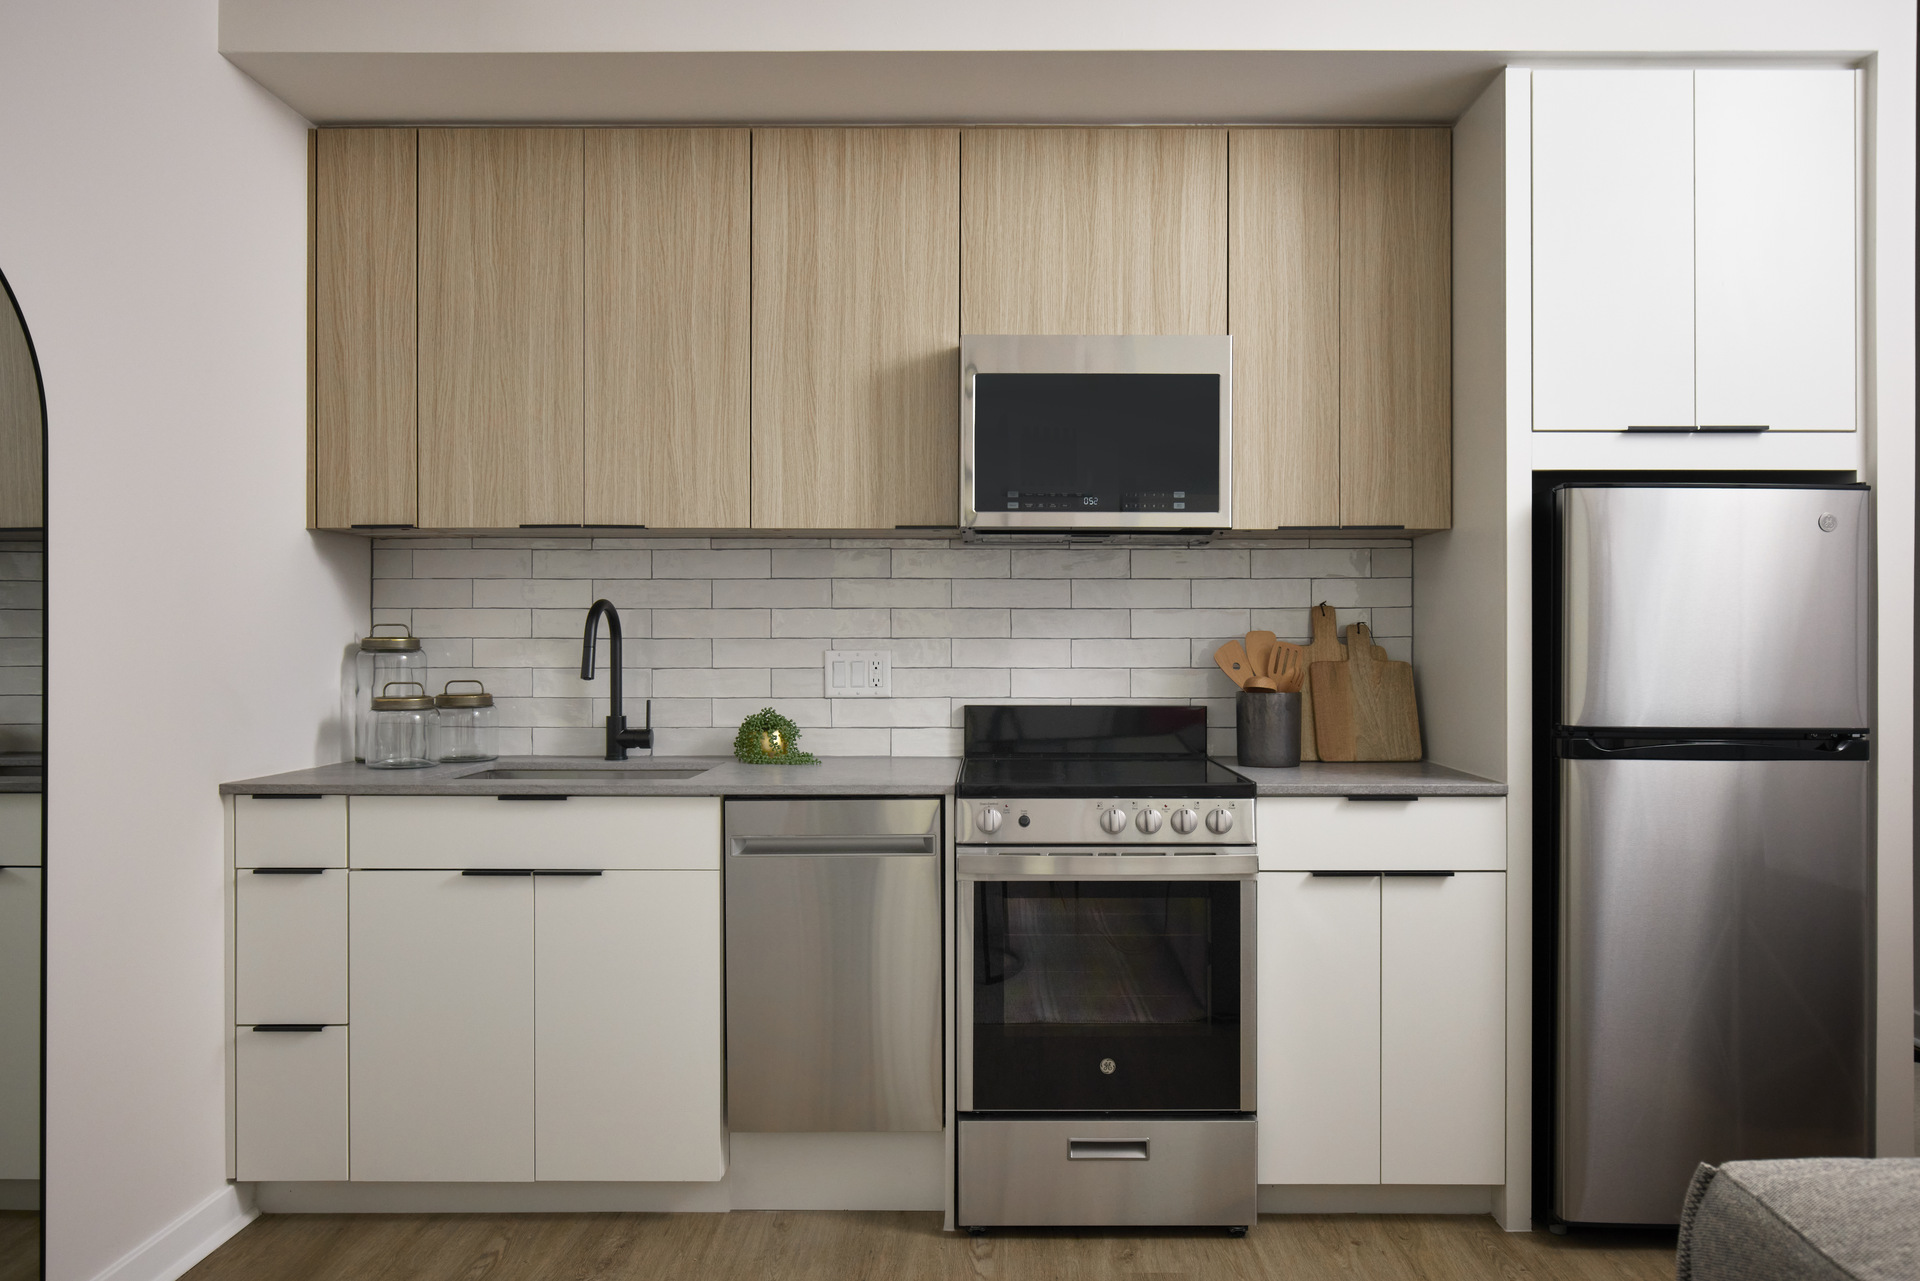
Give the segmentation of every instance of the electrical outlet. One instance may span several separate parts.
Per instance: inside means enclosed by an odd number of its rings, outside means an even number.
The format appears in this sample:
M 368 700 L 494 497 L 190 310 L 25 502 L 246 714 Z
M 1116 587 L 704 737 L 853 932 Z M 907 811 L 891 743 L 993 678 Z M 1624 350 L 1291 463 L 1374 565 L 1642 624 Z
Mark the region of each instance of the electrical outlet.
M 826 650 L 823 655 L 826 694 L 828 698 L 873 697 L 891 697 L 891 656 L 889 651 L 852 651 Z

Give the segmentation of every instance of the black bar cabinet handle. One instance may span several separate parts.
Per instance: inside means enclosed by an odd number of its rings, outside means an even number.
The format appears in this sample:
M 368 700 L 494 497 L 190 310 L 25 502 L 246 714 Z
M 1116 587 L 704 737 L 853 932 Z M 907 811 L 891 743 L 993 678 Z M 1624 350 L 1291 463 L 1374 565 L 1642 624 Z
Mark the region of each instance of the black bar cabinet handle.
M 461 875 L 465 877 L 530 877 L 534 874 L 533 869 L 470 869 L 462 870 Z
M 1455 872 L 1451 870 L 1404 870 L 1402 871 L 1388 871 L 1383 874 L 1388 877 L 1427 877 L 1442 878 L 1455 876 Z
M 1377 870 L 1313 870 L 1308 875 L 1318 878 L 1373 878 L 1384 874 Z
M 1415 794 L 1351 794 L 1344 797 L 1348 802 L 1414 802 L 1421 798 Z
M 260 1032 L 321 1032 L 326 1025 L 322 1024 L 288 1024 L 263 1024 L 253 1025 L 252 1031 Z
M 535 869 L 531 875 L 538 876 L 587 877 L 598 877 L 604 874 L 603 869 Z
M 278 800 L 313 800 L 324 799 L 323 795 L 315 793 L 316 794 L 250 794 L 250 799 L 263 801 Z
M 565 794 L 499 794 L 496 799 L 502 801 L 565 801 L 571 798 Z
M 316 867 L 260 867 L 251 869 L 253 875 L 320 875 L 329 869 Z

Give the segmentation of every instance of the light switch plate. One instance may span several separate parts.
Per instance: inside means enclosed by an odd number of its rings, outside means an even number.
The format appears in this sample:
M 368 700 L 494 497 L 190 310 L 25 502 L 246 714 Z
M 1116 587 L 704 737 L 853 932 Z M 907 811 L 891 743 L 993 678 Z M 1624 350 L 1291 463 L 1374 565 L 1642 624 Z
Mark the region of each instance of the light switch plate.
M 826 694 L 828 698 L 877 697 L 891 697 L 891 655 L 889 651 L 854 651 L 826 650 L 823 655 Z

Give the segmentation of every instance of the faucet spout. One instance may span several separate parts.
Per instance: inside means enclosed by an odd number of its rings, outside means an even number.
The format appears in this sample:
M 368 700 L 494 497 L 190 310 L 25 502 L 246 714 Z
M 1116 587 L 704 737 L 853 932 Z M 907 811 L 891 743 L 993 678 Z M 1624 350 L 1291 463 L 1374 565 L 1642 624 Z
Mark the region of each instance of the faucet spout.
M 610 713 L 606 719 L 606 746 L 605 759 L 615 761 L 627 759 L 629 747 L 651 748 L 650 703 L 648 699 L 646 727 L 638 730 L 627 730 L 624 713 L 622 633 L 617 609 L 606 599 L 598 599 L 592 604 L 587 615 L 583 639 L 581 678 L 588 681 L 594 679 L 596 662 L 595 649 L 600 622 L 604 616 L 609 636 L 609 677 Z

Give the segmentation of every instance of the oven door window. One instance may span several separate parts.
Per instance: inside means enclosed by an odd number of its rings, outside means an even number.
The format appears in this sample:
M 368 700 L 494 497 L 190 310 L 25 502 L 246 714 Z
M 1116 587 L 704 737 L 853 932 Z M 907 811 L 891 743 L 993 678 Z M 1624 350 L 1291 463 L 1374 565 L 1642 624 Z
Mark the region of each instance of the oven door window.
M 1216 374 L 981 374 L 975 379 L 975 506 L 978 511 L 1181 512 L 1216 514 L 1220 509 L 1220 377 Z
M 1240 1109 L 1241 882 L 975 882 L 973 908 L 973 1107 L 981 1111 L 1234 1111 Z

